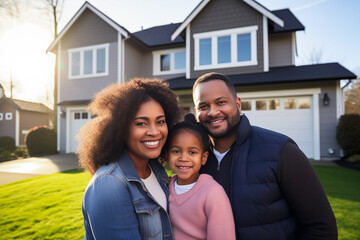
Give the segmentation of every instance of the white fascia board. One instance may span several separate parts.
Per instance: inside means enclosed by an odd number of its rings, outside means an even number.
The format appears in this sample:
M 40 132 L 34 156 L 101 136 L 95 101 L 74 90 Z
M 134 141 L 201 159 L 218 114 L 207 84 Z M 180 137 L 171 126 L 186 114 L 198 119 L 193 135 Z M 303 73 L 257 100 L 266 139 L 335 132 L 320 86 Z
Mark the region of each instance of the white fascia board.
M 270 19 L 277 24 L 282 27 L 284 27 L 284 21 L 271 12 L 254 1 L 252 0 L 242 0 L 252 7 L 264 15 L 268 18 Z
M 57 37 L 48 48 L 46 51 L 47 52 L 51 51 L 65 34 L 77 20 L 86 9 L 88 8 L 103 20 L 116 30 L 121 34 L 127 38 L 129 35 L 127 31 L 117 24 L 112 20 L 87 2 L 86 2 L 68 23 L 65 27 Z
M 180 34 L 190 23 L 202 10 L 210 1 L 211 0 L 205 0 L 201 2 L 193 11 L 185 20 L 175 31 L 171 36 L 171 41 L 174 41 L 176 37 L 178 37 Z

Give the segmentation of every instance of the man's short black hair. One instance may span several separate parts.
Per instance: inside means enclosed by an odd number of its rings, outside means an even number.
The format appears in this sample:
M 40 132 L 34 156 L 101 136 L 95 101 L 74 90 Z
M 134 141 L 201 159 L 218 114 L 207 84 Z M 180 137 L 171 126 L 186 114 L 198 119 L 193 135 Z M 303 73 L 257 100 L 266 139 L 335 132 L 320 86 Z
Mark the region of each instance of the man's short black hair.
M 193 93 L 194 93 L 196 88 L 199 84 L 213 80 L 220 80 L 224 82 L 230 91 L 234 98 L 235 100 L 237 97 L 237 96 L 235 88 L 232 82 L 226 75 L 219 73 L 213 72 L 209 72 L 211 73 L 207 73 L 199 77 L 195 82 L 193 86 Z

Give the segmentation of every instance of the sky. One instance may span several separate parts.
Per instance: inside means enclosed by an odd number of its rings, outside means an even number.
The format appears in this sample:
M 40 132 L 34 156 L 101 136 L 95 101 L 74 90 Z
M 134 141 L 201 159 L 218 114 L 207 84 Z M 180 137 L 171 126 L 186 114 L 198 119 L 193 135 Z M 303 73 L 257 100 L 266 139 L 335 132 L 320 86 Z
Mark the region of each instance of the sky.
M 270 10 L 289 8 L 305 27 L 305 31 L 297 31 L 297 52 L 296 65 L 310 64 L 313 56 L 320 57 L 320 63 L 338 62 L 354 73 L 360 75 L 360 0 L 259 0 L 257 1 Z M 51 26 L 35 13 L 30 10 L 25 24 L 21 23 L 11 24 L 6 28 L 0 26 L 0 82 L 6 90 L 6 96 L 10 97 L 9 86 L 10 75 L 15 83 L 13 94 L 14 98 L 38 102 L 51 105 L 51 98 L 53 83 L 54 54 L 50 53 L 46 54 L 46 50 L 51 43 L 52 37 Z M 182 22 L 200 2 L 199 0 L 89 0 L 90 3 L 131 32 L 139 31 L 150 27 L 172 23 Z M 84 3 L 84 0 L 65 0 L 59 26 L 59 33 Z

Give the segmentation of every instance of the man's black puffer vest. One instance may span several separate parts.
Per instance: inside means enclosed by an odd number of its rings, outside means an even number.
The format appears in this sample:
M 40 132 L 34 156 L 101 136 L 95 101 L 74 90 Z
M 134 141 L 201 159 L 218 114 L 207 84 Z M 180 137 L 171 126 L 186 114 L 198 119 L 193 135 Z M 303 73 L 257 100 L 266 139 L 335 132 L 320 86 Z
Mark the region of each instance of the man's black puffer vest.
M 238 130 L 238 134 L 232 157 L 232 174 L 231 193 L 230 198 L 235 220 L 237 239 L 281 240 L 282 239 L 296 239 L 296 222 L 291 212 L 287 202 L 284 198 L 279 187 L 277 179 L 280 153 L 281 149 L 285 143 L 293 140 L 284 135 L 261 128 L 251 126 L 247 117 L 242 115 Z

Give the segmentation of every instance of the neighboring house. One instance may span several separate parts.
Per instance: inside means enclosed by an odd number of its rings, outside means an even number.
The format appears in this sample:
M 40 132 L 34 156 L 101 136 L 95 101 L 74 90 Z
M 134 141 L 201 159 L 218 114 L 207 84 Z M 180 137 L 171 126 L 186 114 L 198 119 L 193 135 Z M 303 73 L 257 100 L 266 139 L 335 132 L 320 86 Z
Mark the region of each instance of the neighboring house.
M 82 6 L 47 50 L 57 54 L 59 64 L 58 83 L 58 134 L 58 151 L 75 152 L 77 147 L 76 136 L 79 130 L 92 117 L 86 111 L 87 105 L 96 92 L 113 83 L 121 83 L 135 77 L 155 77 L 166 79 L 173 90 L 177 93 L 184 108 L 188 111 L 193 111 L 192 86 L 196 78 L 205 73 L 215 71 L 229 75 L 236 87 L 239 96 L 242 100 L 242 111 L 249 117 L 252 124 L 275 130 L 286 134 L 293 138 L 310 159 L 338 159 L 342 152 L 336 142 L 336 126 L 338 119 L 344 112 L 343 92 L 340 86 L 340 80 L 357 78 L 354 74 L 338 63 L 318 64 L 303 66 L 295 66 L 296 46 L 296 32 L 304 30 L 303 26 L 290 10 L 286 9 L 271 11 L 253 0 L 202 0 L 183 22 L 155 27 L 132 33 L 87 2 Z
M 14 99 L 8 98 L 3 95 L 0 99 L 0 137 L 5 136 L 9 136 L 15 139 L 15 145 L 21 147 L 25 146 L 24 138 L 29 129 L 36 126 L 43 125 L 49 125 L 49 115 L 50 109 L 43 104 Z

